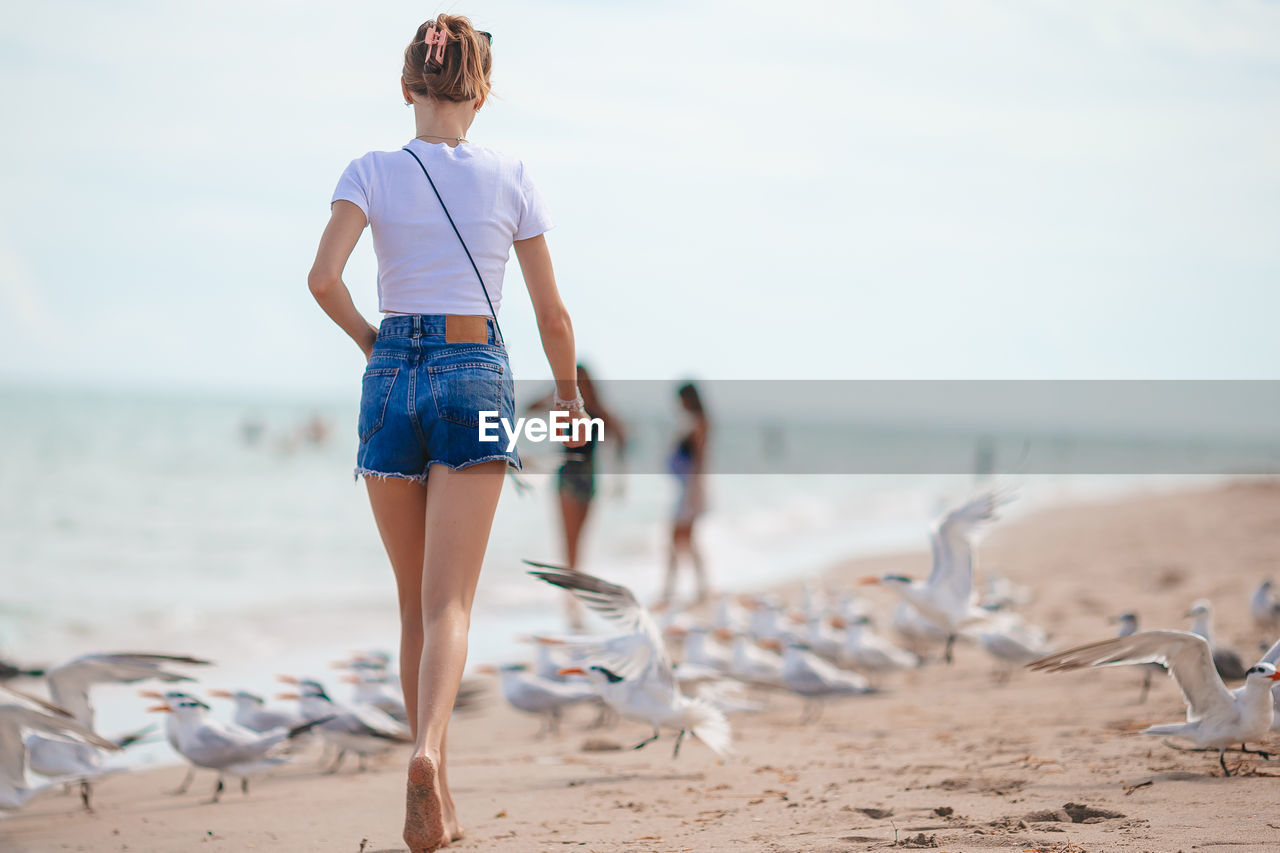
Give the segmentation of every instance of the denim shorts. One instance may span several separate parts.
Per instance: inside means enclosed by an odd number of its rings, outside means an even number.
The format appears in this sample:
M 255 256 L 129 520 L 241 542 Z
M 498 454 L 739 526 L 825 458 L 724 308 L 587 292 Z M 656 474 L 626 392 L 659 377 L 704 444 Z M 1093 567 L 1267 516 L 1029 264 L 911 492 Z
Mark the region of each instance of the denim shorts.
M 506 449 L 506 434 L 498 428 L 499 442 L 480 442 L 479 411 L 493 411 L 514 422 L 514 384 L 505 347 L 498 341 L 492 319 L 486 319 L 487 343 L 445 343 L 445 315 L 387 315 L 381 322 L 372 354 L 364 373 L 357 428 L 359 440 L 355 478 L 362 475 L 426 481 L 429 466 L 439 463 L 455 470 L 484 462 L 500 460 L 519 470 L 521 462 L 517 453 Z

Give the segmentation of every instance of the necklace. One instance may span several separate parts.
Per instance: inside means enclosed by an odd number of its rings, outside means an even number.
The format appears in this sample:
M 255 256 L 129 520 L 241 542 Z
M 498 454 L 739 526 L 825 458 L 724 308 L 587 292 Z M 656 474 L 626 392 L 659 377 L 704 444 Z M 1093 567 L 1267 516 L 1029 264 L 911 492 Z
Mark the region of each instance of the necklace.
M 428 137 L 431 138 L 445 140 L 453 140 L 459 143 L 466 143 L 469 141 L 465 138 L 460 136 L 455 137 L 447 136 L 441 136 L 428 134 L 424 134 L 415 137 L 415 139 L 423 139 Z

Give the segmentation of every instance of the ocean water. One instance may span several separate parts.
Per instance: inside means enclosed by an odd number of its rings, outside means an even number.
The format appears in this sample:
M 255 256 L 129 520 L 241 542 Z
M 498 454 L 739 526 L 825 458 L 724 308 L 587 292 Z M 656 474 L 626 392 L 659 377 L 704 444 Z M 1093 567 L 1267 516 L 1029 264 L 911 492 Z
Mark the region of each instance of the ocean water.
M 325 676 L 331 661 L 360 649 L 396 649 L 398 628 L 393 579 L 360 482 L 353 482 L 355 399 L 320 403 L 7 390 L 0 401 L 0 656 L 34 664 L 53 664 L 88 651 L 143 650 L 209 656 L 218 665 L 198 674 L 205 686 L 276 691 L 276 673 Z M 974 493 L 973 475 L 715 475 L 709 487 L 711 510 L 698 530 L 715 588 L 742 591 L 817 573 L 842 558 L 926 547 L 929 524 L 947 504 Z M 470 653 L 472 662 L 523 659 L 522 633 L 563 629 L 560 594 L 525 575 L 521 557 L 558 561 L 562 554 L 554 484 L 555 455 L 526 452 L 525 490 L 509 478 L 499 508 L 475 607 Z M 663 579 L 668 526 L 676 495 L 673 478 L 655 473 L 604 475 L 588 527 L 582 568 L 630 585 L 644 600 L 654 597 Z M 1020 492 L 1008 516 L 1055 503 L 1136 489 L 1167 488 L 1203 477 L 1044 476 L 1003 478 Z M 144 722 L 142 701 L 132 687 L 104 687 L 95 692 L 100 732 L 124 732 Z M 172 761 L 167 746 L 157 744 L 129 753 L 132 764 Z M 656 421 L 637 441 L 655 453 L 671 432 Z

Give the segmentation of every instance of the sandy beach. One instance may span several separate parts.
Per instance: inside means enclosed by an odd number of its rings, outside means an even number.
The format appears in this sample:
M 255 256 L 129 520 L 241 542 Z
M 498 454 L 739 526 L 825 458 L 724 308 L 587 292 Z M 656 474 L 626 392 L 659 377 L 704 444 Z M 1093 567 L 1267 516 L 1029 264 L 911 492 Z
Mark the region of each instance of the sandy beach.
M 587 730 L 592 711 L 570 713 L 559 737 L 533 740 L 538 721 L 507 708 L 494 688 L 483 710 L 454 716 L 450 747 L 453 782 L 468 837 L 454 847 L 480 851 L 859 851 L 902 847 L 952 852 L 1280 850 L 1280 761 L 1240 760 L 1238 777 L 1224 778 L 1214 755 L 1176 751 L 1158 739 L 1135 734 L 1144 725 L 1181 719 L 1182 699 L 1171 679 L 1159 679 L 1145 704 L 1137 704 L 1141 675 L 1127 668 L 1051 675 L 1019 671 L 1003 686 L 992 679 L 992 660 L 973 644 L 961 644 L 955 666 L 932 665 L 887 680 L 882 694 L 830 702 L 818 722 L 801 724 L 801 701 L 788 695 L 771 698 L 768 712 L 733 718 L 736 755 L 722 761 L 694 740 L 673 761 L 670 734 L 644 750 L 585 751 L 584 746 L 630 745 L 646 735 L 645 727 L 625 722 L 612 729 Z M 1240 484 L 1062 508 L 995 525 L 978 549 L 980 564 L 1036 591 L 1025 612 L 1062 647 L 1112 635 L 1107 619 L 1123 610 L 1137 610 L 1145 627 L 1188 627 L 1183 612 L 1199 596 L 1215 602 L 1220 640 L 1251 659 L 1259 639 L 1246 613 L 1249 593 L 1280 564 L 1280 482 Z M 254 785 L 248 797 L 232 787 L 217 806 L 206 804 L 214 777 L 203 772 L 189 794 L 168 796 L 185 771 L 177 766 L 104 779 L 96 788 L 96 814 L 84 813 L 74 795 L 46 794 L 0 824 L 0 851 L 120 851 L 160 853 L 183 850 L 400 851 L 406 752 L 398 752 L 359 774 L 351 763 L 335 776 L 322 776 L 313 753 Z M 923 551 L 833 566 L 827 580 L 839 588 L 868 573 L 926 574 L 930 557 Z M 889 604 L 887 592 L 873 591 L 874 601 Z

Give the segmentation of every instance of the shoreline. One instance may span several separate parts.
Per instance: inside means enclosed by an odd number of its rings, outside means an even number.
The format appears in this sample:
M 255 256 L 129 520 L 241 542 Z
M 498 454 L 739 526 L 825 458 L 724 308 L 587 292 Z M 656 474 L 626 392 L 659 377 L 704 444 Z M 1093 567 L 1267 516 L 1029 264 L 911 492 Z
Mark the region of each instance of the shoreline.
M 1224 844 L 1258 850 L 1280 845 L 1280 831 L 1270 826 L 1280 762 L 1249 761 L 1244 777 L 1223 779 L 1213 757 L 1176 751 L 1133 732 L 1144 724 L 1181 719 L 1181 698 L 1169 678 L 1155 684 L 1146 705 L 1134 705 L 1139 677 L 1122 669 L 1057 675 L 1017 672 L 1005 687 L 992 683 L 990 660 L 973 644 L 963 644 L 954 667 L 931 666 L 890 678 L 882 694 L 829 703 L 816 724 L 800 726 L 800 700 L 781 696 L 763 714 L 734 717 L 736 755 L 721 762 L 701 744 L 689 743 L 672 762 L 669 735 L 643 751 L 583 752 L 592 737 L 626 746 L 643 736 L 643 726 L 587 731 L 590 712 L 570 712 L 559 739 L 532 740 L 537 721 L 506 708 L 493 684 L 484 709 L 455 717 L 451 747 L 456 793 L 470 837 L 455 849 L 525 851 L 579 846 L 596 850 L 875 850 L 909 838 L 968 853 L 1016 849 L 1154 851 Z M 1135 608 L 1147 627 L 1186 627 L 1182 612 L 1198 596 L 1215 600 L 1220 640 L 1244 653 L 1255 641 L 1247 615 L 1247 595 L 1280 561 L 1280 482 L 1266 480 L 1042 508 L 994 525 L 977 547 L 979 572 L 991 568 L 1037 592 L 1026 612 L 1060 647 L 1111 635 L 1106 617 Z M 0 850 L 27 853 L 52 849 L 116 849 L 153 853 L 213 842 L 234 849 L 353 851 L 402 851 L 403 756 L 400 750 L 362 774 L 319 775 L 312 752 L 270 777 L 255 780 L 248 797 L 230 790 L 218 806 L 205 805 L 213 774 L 202 773 L 188 795 L 166 797 L 183 773 L 172 765 L 104 779 L 95 792 L 98 814 L 79 812 L 77 798 L 49 792 L 0 824 Z M 920 576 L 930 565 L 924 549 L 842 561 L 821 575 L 846 587 L 860 575 L 895 571 Z M 1038 820 L 1070 803 L 1122 817 Z M 780 586 L 794 596 L 801 580 Z

